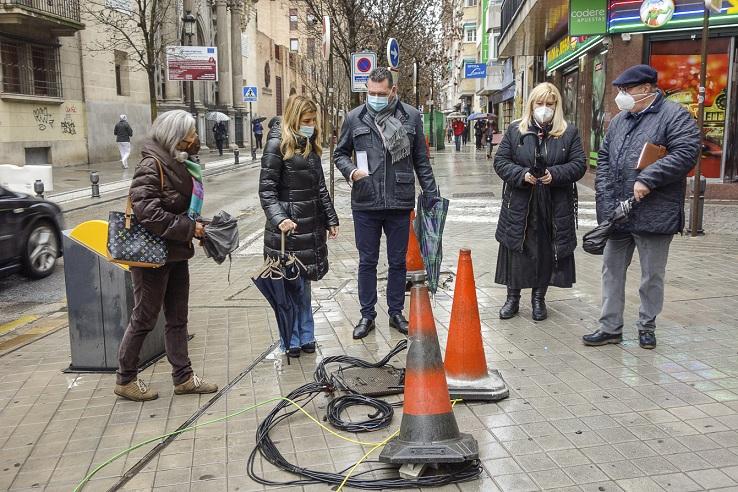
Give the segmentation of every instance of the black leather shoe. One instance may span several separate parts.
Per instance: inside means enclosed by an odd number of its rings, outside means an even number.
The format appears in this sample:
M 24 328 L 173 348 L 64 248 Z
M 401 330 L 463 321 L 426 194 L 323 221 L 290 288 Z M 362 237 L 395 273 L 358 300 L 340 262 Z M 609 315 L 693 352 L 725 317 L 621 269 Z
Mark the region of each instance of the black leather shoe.
M 301 348 L 299 347 L 294 347 L 289 349 L 286 353 L 287 357 L 294 358 L 299 358 L 301 353 Z
M 542 321 L 546 319 L 548 314 L 547 309 L 545 302 L 545 296 L 548 288 L 533 288 L 532 291 L 532 316 L 533 320 L 538 321 Z
M 315 342 L 311 342 L 305 344 L 301 346 L 301 350 L 306 353 L 314 353 L 316 349 L 316 344 Z
M 362 318 L 360 322 L 355 326 L 353 333 L 353 339 L 361 339 L 367 336 L 371 331 L 376 328 L 375 321 L 370 319 Z
M 639 343 L 641 348 L 648 349 L 654 349 L 656 346 L 656 339 L 654 331 L 639 331 Z
M 598 330 L 593 333 L 582 337 L 584 344 L 588 346 L 600 346 L 608 344 L 618 344 L 622 342 L 622 334 L 612 334 L 599 330 Z
M 518 314 L 519 310 L 520 293 L 520 289 L 515 289 L 507 288 L 507 297 L 506 301 L 500 310 L 499 315 L 500 319 L 509 319 L 513 317 Z
M 390 327 L 391 327 L 403 334 L 406 335 L 408 334 L 408 329 L 409 323 L 405 318 L 402 313 L 391 316 L 389 322 Z

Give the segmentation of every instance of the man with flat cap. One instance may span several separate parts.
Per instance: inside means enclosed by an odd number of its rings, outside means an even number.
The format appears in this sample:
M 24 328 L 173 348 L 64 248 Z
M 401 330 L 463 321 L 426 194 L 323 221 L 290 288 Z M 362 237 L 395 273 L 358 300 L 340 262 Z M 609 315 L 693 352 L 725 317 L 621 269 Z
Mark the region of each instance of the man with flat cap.
M 584 345 L 595 346 L 622 342 L 626 275 L 634 250 L 638 250 L 641 267 L 640 306 L 637 324 L 640 347 L 651 350 L 656 347 L 655 322 L 663 307 L 665 273 L 670 243 L 674 235 L 683 231 L 684 223 L 685 179 L 696 162 L 701 144 L 701 138 L 693 117 L 679 104 L 669 101 L 657 86 L 658 72 L 648 65 L 637 65 L 627 69 L 612 82 L 619 89 L 615 101 L 621 112 L 611 121 L 598 154 L 595 184 L 598 222 L 607 219 L 618 203 L 632 197 L 636 200 L 627 222 L 618 226 L 604 249 L 602 273 L 602 306 L 598 330 L 583 337 Z M 665 147 L 665 156 L 641 160 L 641 153 L 647 144 Z M 642 164 L 649 160 L 653 162 L 645 168 Z

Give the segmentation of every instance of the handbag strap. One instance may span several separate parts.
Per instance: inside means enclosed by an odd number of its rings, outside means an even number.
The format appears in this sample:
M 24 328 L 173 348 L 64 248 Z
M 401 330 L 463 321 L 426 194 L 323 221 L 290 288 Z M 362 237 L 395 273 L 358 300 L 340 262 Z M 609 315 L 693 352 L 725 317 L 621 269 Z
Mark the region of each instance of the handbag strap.
M 129 230 L 131 226 L 132 208 L 132 201 L 129 193 L 126 206 L 125 213 L 125 228 Z M 161 162 L 158 158 L 154 156 L 149 156 L 155 160 L 159 169 L 160 179 L 160 188 L 163 193 L 164 187 L 164 176 L 163 167 Z

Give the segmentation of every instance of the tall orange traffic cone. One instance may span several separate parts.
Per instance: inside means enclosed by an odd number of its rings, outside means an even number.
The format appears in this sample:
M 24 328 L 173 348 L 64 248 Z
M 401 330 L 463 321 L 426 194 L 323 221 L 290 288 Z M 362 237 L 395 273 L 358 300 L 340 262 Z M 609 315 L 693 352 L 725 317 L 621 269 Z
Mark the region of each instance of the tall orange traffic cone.
M 379 457 L 380 461 L 391 463 L 458 463 L 478 458 L 478 444 L 471 435 L 460 433 L 452 409 L 428 291 L 425 285 L 425 272 L 414 274 L 410 300 L 409 343 L 406 364 L 403 416 L 399 435 L 384 447 Z
M 414 210 L 410 212 L 410 225 L 408 245 L 406 256 L 406 266 L 408 279 L 409 281 L 411 273 L 418 271 L 425 271 L 425 269 L 421 253 L 419 244 L 414 231 L 413 222 L 415 219 L 415 214 Z
M 499 372 L 495 370 L 488 370 L 481 334 L 481 327 L 471 255 L 470 249 L 460 249 L 449 330 L 444 363 L 451 398 L 461 398 L 465 400 L 484 400 L 495 401 L 509 397 L 509 391 Z

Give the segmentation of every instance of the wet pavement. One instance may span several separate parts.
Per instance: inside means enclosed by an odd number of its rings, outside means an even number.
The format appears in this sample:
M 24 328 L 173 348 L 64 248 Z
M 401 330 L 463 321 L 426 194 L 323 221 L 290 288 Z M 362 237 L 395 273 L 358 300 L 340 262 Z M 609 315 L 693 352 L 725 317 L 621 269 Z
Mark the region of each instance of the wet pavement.
M 701 238 L 675 237 L 668 268 L 664 314 L 658 319 L 658 346 L 654 351 L 640 350 L 634 325 L 638 306 L 638 260 L 631 267 L 627 293 L 625 342 L 600 348 L 583 347 L 579 338 L 593 329 L 599 312 L 601 258 L 576 251 L 577 283 L 573 289 L 551 289 L 548 297 L 549 319 L 541 323 L 530 320 L 530 294 L 524 291 L 520 316 L 503 322 L 496 316 L 506 290 L 493 282 L 497 246 L 494 236 L 501 186 L 489 161 L 470 152 L 445 152 L 436 154 L 434 168 L 442 192 L 452 200 L 444 240 L 443 276 L 448 282 L 435 298 L 433 309 L 442 349 L 446 343 L 458 249 L 471 246 L 488 365 L 501 371 L 510 389 L 510 398 L 498 403 L 460 403 L 453 409 L 462 432 L 472 432 L 479 442 L 484 474 L 478 481 L 444 487 L 439 490 L 520 491 L 545 489 L 594 491 L 689 490 L 738 489 L 738 299 L 737 234 L 713 233 Z M 130 446 L 177 428 L 209 400 L 209 396 L 173 396 L 169 364 L 163 359 L 140 373 L 161 395 L 157 401 L 136 404 L 114 397 L 112 374 L 62 374 L 70 361 L 68 330 L 58 312 L 30 323 L 61 323 L 44 337 L 0 356 L 0 489 L 70 491 L 97 465 Z M 199 253 L 191 263 L 190 354 L 195 372 L 223 387 L 238 376 L 278 338 L 271 310 L 249 279 L 260 265 L 263 215 L 255 195 L 257 169 L 212 178 L 210 208 L 223 208 L 238 215 L 243 245 L 234 256 L 229 284 L 226 279 L 229 263 L 219 266 Z M 287 364 L 280 358 L 261 361 L 198 419 L 202 423 L 288 392 L 311 379 L 316 362 L 327 355 L 346 354 L 378 361 L 403 337 L 388 327 L 386 314 L 379 314 L 377 329 L 363 340 L 352 340 L 352 325 L 358 318 L 355 272 L 357 267 L 347 185 L 340 179 L 336 184 L 337 209 L 342 222 L 339 240 L 329 242 L 331 271 L 313 290 L 318 352 Z M 179 436 L 125 486 L 123 490 L 188 491 L 237 491 L 270 490 L 248 479 L 245 462 L 254 445 L 254 431 L 270 405 Z M 310 468 L 334 471 L 353 465 L 370 447 L 345 442 L 297 414 L 274 432 L 280 451 L 291 461 Z M 106 490 L 154 446 L 154 442 L 120 458 L 99 472 L 84 490 Z M 594 224 L 594 197 L 591 190 L 580 187 L 580 236 Z M 275 481 L 296 479 L 258 458 L 257 472 Z M 399 427 L 400 411 L 387 430 L 348 437 L 379 443 Z M 328 400 L 321 395 L 307 409 L 321 421 Z M 380 466 L 369 462 L 359 466 L 357 472 Z M 326 485 L 312 485 L 302 490 L 328 490 Z M 379 312 L 385 308 L 381 291 Z

